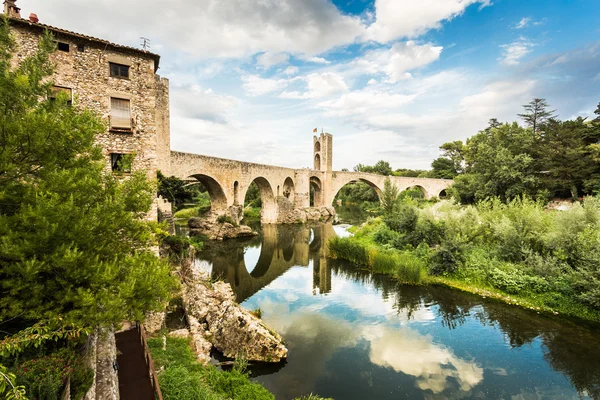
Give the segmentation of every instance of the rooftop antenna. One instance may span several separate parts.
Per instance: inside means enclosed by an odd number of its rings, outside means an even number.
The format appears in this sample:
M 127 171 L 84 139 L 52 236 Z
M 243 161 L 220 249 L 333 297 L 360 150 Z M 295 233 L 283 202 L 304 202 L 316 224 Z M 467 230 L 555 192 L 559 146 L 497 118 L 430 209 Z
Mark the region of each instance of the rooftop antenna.
M 145 37 L 141 37 L 139 38 L 143 40 L 143 44 L 142 42 L 141 46 L 145 52 L 146 51 L 149 49 L 150 49 L 150 44 L 151 40 Z

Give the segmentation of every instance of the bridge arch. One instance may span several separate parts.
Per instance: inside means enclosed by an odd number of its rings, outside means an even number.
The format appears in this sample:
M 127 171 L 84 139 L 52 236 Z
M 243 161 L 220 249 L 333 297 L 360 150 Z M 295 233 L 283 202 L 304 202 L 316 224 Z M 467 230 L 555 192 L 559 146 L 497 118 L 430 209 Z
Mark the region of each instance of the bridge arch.
M 190 176 L 203 184 L 209 194 L 211 201 L 211 210 L 215 211 L 219 211 L 226 210 L 228 206 L 227 196 L 226 195 L 222 185 L 215 179 L 207 175 L 201 174 L 195 174 Z
M 364 178 L 353 178 L 347 180 L 336 188 L 334 190 L 332 198 L 332 203 L 334 202 L 337 196 L 344 187 L 350 184 L 361 182 L 366 184 L 373 189 L 377 196 L 380 202 L 381 202 L 383 196 L 382 189 L 376 184 L 372 181 L 368 179 Z
M 423 186 L 419 185 L 415 185 L 408 187 L 401 192 L 416 190 L 420 191 L 423 197 L 421 198 L 426 199 L 427 199 L 430 197 L 428 192 Z
M 244 194 L 244 200 L 245 202 L 246 195 L 251 183 L 254 182 L 258 187 L 261 199 L 262 204 L 261 215 L 261 222 L 266 223 L 275 223 L 277 220 L 277 207 L 273 190 L 272 186 L 266 178 L 260 176 L 253 179 L 248 185 Z
M 283 191 L 282 193 L 283 197 L 287 198 L 292 204 L 295 204 L 295 185 L 293 179 L 290 177 L 286 177 L 283 184 Z
M 311 176 L 309 181 L 310 185 L 310 207 L 320 207 L 324 205 L 324 194 L 322 182 L 319 178 L 315 176 Z
M 448 197 L 448 194 L 446 189 L 444 189 L 439 192 L 438 197 L 440 199 L 444 199 Z

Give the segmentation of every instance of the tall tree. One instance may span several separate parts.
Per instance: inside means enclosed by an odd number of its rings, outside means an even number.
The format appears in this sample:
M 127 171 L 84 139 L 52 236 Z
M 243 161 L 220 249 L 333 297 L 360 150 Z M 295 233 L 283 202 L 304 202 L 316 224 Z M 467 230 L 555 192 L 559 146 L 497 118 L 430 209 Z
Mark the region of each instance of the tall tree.
M 175 285 L 168 264 L 157 257 L 151 248 L 156 242 L 153 225 L 146 221 L 145 217 L 150 208 L 155 190 L 143 171 L 134 172 L 126 181 L 106 171 L 102 151 L 95 143 L 95 135 L 106 130 L 99 116 L 63 101 L 51 101 L 50 96 L 52 65 L 48 59 L 55 47 L 53 37 L 46 33 L 41 41 L 37 53 L 13 67 L 12 56 L 13 45 L 7 20 L 0 20 L 0 157 L 0 321 L 17 318 L 25 323 L 58 318 L 66 324 L 87 327 L 114 325 L 124 320 L 143 320 L 148 311 L 157 309 L 168 300 Z
M 596 122 L 600 122 L 600 103 L 599 103 L 596 110 L 593 112 L 598 116 L 592 121 Z
M 525 122 L 529 127 L 531 127 L 534 133 L 537 133 L 540 128 L 544 123 L 550 119 L 556 118 L 555 110 L 548 111 L 549 106 L 546 100 L 540 98 L 536 98 L 524 106 L 525 112 L 522 114 L 518 114 Z
M 383 209 L 386 216 L 390 216 L 394 214 L 398 206 L 399 198 L 399 189 L 391 182 L 389 178 L 386 178 L 384 182 L 384 189 L 383 189 L 381 205 Z

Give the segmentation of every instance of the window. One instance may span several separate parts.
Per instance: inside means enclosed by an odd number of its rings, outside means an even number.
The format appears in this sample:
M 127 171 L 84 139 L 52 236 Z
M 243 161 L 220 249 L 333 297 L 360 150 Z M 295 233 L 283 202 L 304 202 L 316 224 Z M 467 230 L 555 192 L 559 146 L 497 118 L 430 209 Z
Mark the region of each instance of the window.
M 113 77 L 127 79 L 129 78 L 129 66 L 110 62 L 109 64 L 110 68 L 110 76 Z
M 110 128 L 114 130 L 127 131 L 131 132 L 132 123 L 131 123 L 130 100 L 124 99 L 115 98 L 111 98 L 110 126 Z
M 77 46 L 77 50 L 80 52 L 84 52 L 85 50 L 85 46 L 81 44 L 78 44 Z
M 61 42 L 57 42 L 57 47 L 59 51 L 68 52 L 70 51 L 70 45 L 67 43 Z
M 133 159 L 134 158 L 133 154 L 111 153 L 111 170 L 114 172 L 126 173 L 130 173 L 132 169 Z
M 65 98 L 66 100 L 67 105 L 72 105 L 72 90 L 69 88 L 65 87 L 53 86 L 51 89 L 50 99 L 51 101 L 55 101 L 58 97 Z

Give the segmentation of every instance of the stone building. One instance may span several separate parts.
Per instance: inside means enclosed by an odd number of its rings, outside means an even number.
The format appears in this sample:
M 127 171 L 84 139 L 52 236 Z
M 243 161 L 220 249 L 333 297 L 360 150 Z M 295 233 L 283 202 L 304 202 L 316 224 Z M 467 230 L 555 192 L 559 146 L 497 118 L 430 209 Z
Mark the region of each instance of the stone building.
M 107 169 L 126 174 L 133 170 L 147 170 L 149 177 L 156 177 L 156 169 L 161 169 L 163 163 L 168 163 L 170 152 L 169 93 L 168 80 L 155 74 L 159 67 L 160 56 L 144 50 L 116 44 L 100 39 L 42 24 L 34 13 L 27 19 L 22 19 L 15 0 L 4 0 L 4 13 L 8 16 L 16 46 L 16 51 L 13 61 L 18 64 L 22 59 L 36 51 L 38 42 L 47 29 L 57 42 L 57 50 L 50 57 L 55 66 L 55 73 L 53 77 L 55 93 L 64 92 L 74 106 L 90 109 L 98 113 L 106 123 L 106 130 L 96 137 L 104 152 Z

